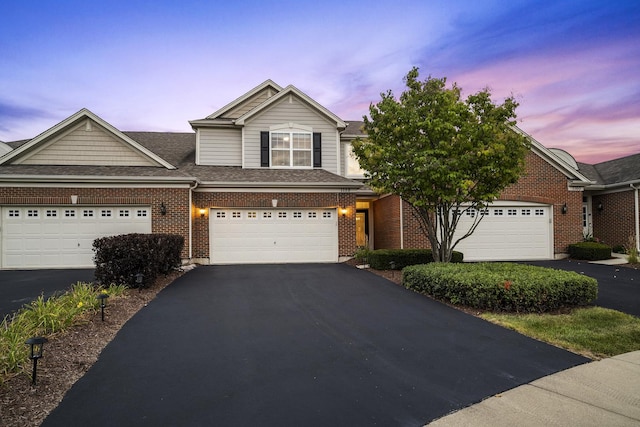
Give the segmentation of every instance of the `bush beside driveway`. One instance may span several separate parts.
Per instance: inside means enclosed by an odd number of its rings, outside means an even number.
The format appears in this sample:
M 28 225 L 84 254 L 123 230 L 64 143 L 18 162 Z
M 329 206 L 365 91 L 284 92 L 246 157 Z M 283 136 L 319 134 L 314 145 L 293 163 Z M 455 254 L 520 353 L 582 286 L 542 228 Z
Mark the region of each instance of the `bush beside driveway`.
M 89 371 L 69 392 L 59 407 L 45 421 L 44 425 L 244 425 L 250 424 L 271 425 L 419 425 L 503 391 L 584 362 L 588 359 L 525 337 L 456 310 L 395 285 L 371 273 L 343 265 L 311 265 L 202 266 L 177 280 L 127 323 Z M 108 416 L 96 417 L 107 408 Z

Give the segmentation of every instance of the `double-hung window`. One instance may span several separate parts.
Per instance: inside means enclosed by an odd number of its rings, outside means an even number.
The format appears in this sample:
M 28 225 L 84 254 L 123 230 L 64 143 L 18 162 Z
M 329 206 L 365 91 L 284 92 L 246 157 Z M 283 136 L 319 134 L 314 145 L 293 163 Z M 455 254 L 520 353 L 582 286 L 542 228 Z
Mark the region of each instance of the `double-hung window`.
M 275 132 L 271 132 L 271 167 L 312 167 L 312 133 L 296 131 L 286 132 L 279 131 Z
M 321 167 L 321 133 L 318 132 L 314 133 L 312 127 L 293 123 L 285 123 L 271 126 L 269 131 L 260 131 L 260 157 L 261 167 L 286 168 L 308 168 Z

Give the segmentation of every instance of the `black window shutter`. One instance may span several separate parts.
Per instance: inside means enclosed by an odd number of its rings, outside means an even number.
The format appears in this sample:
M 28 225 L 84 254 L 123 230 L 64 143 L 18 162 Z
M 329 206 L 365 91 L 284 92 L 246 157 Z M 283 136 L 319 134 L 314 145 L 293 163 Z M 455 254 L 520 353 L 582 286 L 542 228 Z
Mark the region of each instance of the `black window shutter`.
M 260 131 L 261 151 L 261 167 L 269 167 L 269 132 L 265 131 Z
M 313 133 L 313 167 L 318 167 L 318 168 L 322 166 L 321 159 L 321 133 Z

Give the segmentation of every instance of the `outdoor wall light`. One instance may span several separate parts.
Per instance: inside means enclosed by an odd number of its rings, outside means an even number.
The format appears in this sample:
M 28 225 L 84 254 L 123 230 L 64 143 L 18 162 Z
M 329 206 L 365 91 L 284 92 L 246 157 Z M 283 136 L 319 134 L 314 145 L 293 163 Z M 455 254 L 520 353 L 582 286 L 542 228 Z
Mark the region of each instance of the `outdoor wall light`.
M 109 295 L 105 293 L 99 293 L 96 298 L 100 301 L 101 315 L 101 319 L 104 323 L 104 312 L 106 305 L 106 299 L 109 298 Z
M 602 212 L 604 208 L 602 202 L 600 202 L 599 204 L 598 202 L 597 209 L 600 212 Z
M 205 217 L 206 211 L 204 208 L 200 208 L 202 209 L 199 209 L 200 217 L 203 218 Z
M 43 353 L 43 344 L 49 341 L 43 337 L 32 337 L 27 340 L 24 344 L 30 345 L 30 358 L 33 362 L 32 380 L 32 384 L 36 386 L 37 364 L 38 359 L 42 357 Z
M 160 212 L 162 216 L 166 215 L 167 211 L 167 209 L 164 203 L 165 202 L 161 202 L 160 208 Z
M 139 289 L 139 291 L 142 287 L 144 279 L 144 274 L 142 273 L 137 273 L 135 276 L 135 281 L 136 285 Z
M 566 203 L 566 201 L 562 207 L 561 211 L 563 215 L 566 215 L 568 210 L 568 208 Z
M 341 213 L 343 217 L 345 217 L 348 211 L 346 207 L 344 207 L 340 209 L 340 213 Z

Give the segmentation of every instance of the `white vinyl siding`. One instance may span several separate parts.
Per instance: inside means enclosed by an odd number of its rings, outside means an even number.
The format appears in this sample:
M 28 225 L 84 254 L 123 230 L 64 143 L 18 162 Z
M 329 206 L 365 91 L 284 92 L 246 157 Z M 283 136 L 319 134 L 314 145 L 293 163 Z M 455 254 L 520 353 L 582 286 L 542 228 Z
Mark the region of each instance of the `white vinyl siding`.
M 240 129 L 199 129 L 199 165 L 230 166 L 242 166 L 242 133 Z
M 89 165 L 128 166 L 158 166 L 141 154 L 132 149 L 129 145 L 118 139 L 91 120 L 87 119 L 66 133 L 54 139 L 32 153 L 15 162 L 15 164 L 38 165 Z
M 335 123 L 329 121 L 294 95 L 286 97 L 274 105 L 247 121 L 244 132 L 244 167 L 249 168 L 260 168 L 260 132 L 269 130 L 271 126 L 286 123 L 295 123 L 311 127 L 314 133 L 318 132 L 322 133 L 322 168 L 334 173 L 338 172 L 337 145 L 337 135 Z

